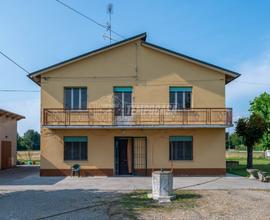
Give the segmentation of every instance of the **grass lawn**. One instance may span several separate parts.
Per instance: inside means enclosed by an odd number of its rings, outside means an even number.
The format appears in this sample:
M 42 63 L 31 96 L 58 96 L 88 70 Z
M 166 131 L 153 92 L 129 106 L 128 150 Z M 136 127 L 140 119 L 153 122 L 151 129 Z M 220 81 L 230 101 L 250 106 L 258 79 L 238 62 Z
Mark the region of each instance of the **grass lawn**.
M 239 166 L 238 166 L 234 168 L 227 168 L 227 172 L 229 173 L 238 175 L 243 176 L 249 176 L 247 171 L 246 170 L 246 158 L 228 158 L 225 160 L 230 161 L 239 161 Z M 257 169 L 268 172 L 269 176 L 270 174 L 270 160 L 261 158 L 262 159 L 253 159 L 253 165 L 254 169 Z
M 176 196 L 175 200 L 174 200 L 170 203 L 164 203 L 162 204 L 154 200 L 150 199 L 147 195 L 150 191 L 137 191 L 127 194 L 123 196 L 119 203 L 120 203 L 121 207 L 128 211 L 128 214 L 131 219 L 137 219 L 137 217 L 138 213 L 150 210 L 160 211 L 158 210 L 169 211 L 175 209 L 188 209 L 195 208 L 196 204 L 196 200 L 198 200 L 202 196 L 192 191 L 184 190 L 177 190 L 173 192 Z

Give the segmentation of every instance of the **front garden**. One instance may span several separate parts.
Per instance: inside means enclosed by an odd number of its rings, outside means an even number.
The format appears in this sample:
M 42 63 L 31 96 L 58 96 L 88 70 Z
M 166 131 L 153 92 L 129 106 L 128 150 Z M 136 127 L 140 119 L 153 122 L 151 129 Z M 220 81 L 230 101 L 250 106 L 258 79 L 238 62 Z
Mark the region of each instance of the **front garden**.
M 232 167 L 227 167 L 227 172 L 233 174 L 247 177 L 248 176 L 249 176 L 248 172 L 246 170 L 247 162 L 246 158 L 231 158 L 233 157 L 225 159 L 228 161 L 238 161 L 239 163 L 240 164 Z M 264 171 L 268 173 L 269 176 L 270 174 L 270 161 L 269 159 L 261 158 L 254 158 L 253 161 L 253 167 L 254 169 L 258 169 L 262 171 Z

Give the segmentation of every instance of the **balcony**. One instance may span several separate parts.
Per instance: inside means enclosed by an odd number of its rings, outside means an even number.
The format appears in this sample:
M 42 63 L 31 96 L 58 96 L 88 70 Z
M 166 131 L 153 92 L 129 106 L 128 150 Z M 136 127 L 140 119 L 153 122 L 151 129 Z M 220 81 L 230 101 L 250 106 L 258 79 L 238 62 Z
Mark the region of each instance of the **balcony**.
M 224 128 L 232 126 L 232 108 L 197 108 L 173 110 L 169 108 L 152 108 L 132 108 L 127 109 L 103 108 L 91 108 L 84 110 L 69 110 L 52 108 L 43 110 L 43 126 L 50 128 L 194 128 L 219 127 Z

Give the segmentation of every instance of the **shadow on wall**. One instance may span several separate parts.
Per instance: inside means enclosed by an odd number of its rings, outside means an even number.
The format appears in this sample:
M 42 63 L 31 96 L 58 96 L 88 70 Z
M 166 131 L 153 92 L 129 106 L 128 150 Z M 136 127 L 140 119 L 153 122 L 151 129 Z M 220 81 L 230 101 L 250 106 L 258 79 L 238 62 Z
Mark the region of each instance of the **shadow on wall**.
M 112 103 L 113 99 L 113 86 L 119 86 L 136 85 L 137 81 L 135 79 L 136 74 L 135 70 L 136 62 L 136 49 L 135 44 L 127 45 L 123 46 L 71 64 L 51 71 L 45 74 L 46 80 L 43 80 L 43 88 L 46 98 L 46 108 L 63 108 L 64 96 L 64 86 L 88 86 L 88 107 L 97 107 L 101 105 Z M 207 91 L 206 94 L 213 93 L 221 100 L 224 95 L 224 76 L 213 71 L 163 53 L 157 52 L 148 48 L 141 47 L 142 52 L 139 58 L 140 80 L 140 85 L 152 88 L 148 91 L 156 91 L 157 86 L 162 89 L 164 86 L 168 87 L 177 83 L 184 85 L 192 85 L 200 89 L 200 91 Z M 207 96 L 201 96 L 199 102 L 205 106 L 195 106 L 198 107 L 223 107 L 221 106 L 209 106 L 214 103 L 209 101 L 209 97 Z M 152 103 L 153 95 L 146 98 L 143 103 L 136 104 Z M 167 104 L 166 100 L 161 100 L 159 104 Z M 82 78 L 74 79 L 74 73 Z M 101 76 L 111 76 L 113 78 L 105 79 Z M 162 61 L 162 65 L 152 65 L 158 64 Z M 122 77 L 127 75 L 130 77 Z
M 96 190 L 87 190 L 74 189 L 70 190 L 31 190 L 13 192 L 7 192 L 0 194 L 1 219 L 52 219 L 56 218 L 63 219 L 85 219 L 87 215 L 87 219 L 110 219 L 112 205 L 120 198 L 121 194 L 113 192 L 103 192 Z

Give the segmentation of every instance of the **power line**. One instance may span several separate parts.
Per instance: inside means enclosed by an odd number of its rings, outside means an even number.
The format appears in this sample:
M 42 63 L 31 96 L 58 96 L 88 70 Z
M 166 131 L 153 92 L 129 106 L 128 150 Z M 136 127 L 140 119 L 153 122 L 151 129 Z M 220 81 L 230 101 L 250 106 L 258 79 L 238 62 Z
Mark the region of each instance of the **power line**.
M 100 22 L 97 21 L 84 14 L 67 4 L 59 0 L 54 0 L 63 6 L 69 9 L 83 17 L 88 20 L 103 28 L 107 30 L 108 28 L 108 26 L 100 23 Z M 124 39 L 125 37 L 117 32 L 112 30 L 111 31 L 111 32 L 120 37 Z
M 25 72 L 29 74 L 30 72 L 25 69 L 25 68 L 20 65 L 15 61 L 1 51 L 0 50 L 0 54 L 10 61 Z
M 28 92 L 37 93 L 41 91 L 35 90 L 22 90 L 8 89 L 0 89 L 0 92 Z

